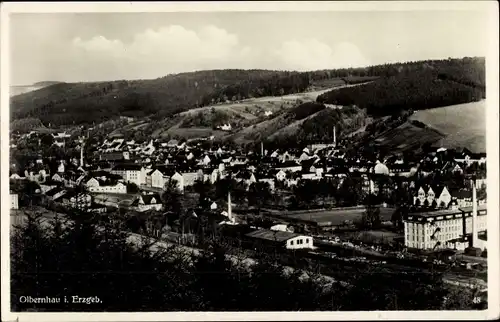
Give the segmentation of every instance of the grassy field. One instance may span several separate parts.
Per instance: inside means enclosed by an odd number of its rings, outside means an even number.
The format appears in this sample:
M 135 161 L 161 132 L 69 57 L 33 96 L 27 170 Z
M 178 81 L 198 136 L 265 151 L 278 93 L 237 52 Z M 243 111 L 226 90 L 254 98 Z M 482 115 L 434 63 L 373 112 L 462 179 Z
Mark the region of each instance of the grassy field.
M 443 146 L 453 148 L 461 148 L 465 147 L 474 152 L 486 152 L 486 100 L 472 103 L 448 106 L 440 108 L 416 111 L 411 117 L 412 120 L 417 120 L 428 125 L 444 134 L 446 136 L 436 143 Z
M 379 146 L 384 147 L 389 150 L 394 152 L 398 152 L 407 150 L 416 149 L 426 143 L 435 143 L 443 138 L 443 134 L 432 128 L 424 128 L 416 126 L 410 122 L 406 122 L 401 125 L 393 129 L 387 131 L 375 138 L 375 143 Z
M 349 209 L 337 209 L 313 212 L 303 212 L 295 213 L 284 216 L 284 218 L 288 217 L 290 218 L 307 221 L 322 222 L 329 222 L 333 225 L 340 225 L 346 221 L 346 220 L 354 222 L 361 220 L 362 217 L 365 210 L 364 206 L 359 208 Z M 396 208 L 387 207 L 387 208 L 380 207 L 380 217 L 382 221 L 389 221 Z

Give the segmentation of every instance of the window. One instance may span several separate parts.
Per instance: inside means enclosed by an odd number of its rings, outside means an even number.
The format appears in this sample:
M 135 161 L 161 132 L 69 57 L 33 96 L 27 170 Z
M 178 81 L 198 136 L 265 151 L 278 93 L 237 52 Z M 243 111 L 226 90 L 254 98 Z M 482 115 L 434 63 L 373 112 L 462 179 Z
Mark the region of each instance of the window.
M 310 243 L 309 242 L 309 239 L 306 239 L 306 244 Z
M 294 245 L 294 241 L 292 240 L 290 243 L 290 245 Z

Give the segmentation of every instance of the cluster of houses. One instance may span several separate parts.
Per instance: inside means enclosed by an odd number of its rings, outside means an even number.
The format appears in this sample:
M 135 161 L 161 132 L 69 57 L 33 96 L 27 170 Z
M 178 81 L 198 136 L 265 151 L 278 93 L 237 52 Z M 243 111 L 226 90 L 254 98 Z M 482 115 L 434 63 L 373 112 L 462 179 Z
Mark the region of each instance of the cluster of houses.
M 464 176 L 472 173 L 475 177 L 475 187 L 482 188 L 486 183 L 486 155 L 464 150 L 459 151 L 437 148 L 418 158 L 410 160 L 402 156 L 383 158 L 366 157 L 362 154 L 348 155 L 347 150 L 335 144 L 317 144 L 303 148 L 267 151 L 262 147 L 260 152 L 242 152 L 230 147 L 215 144 L 211 139 L 181 141 L 173 139 L 166 141 L 154 139 L 141 143 L 116 137 L 94 145 L 95 155 L 84 155 L 84 140 L 79 138 L 80 158 L 66 158 L 59 160 L 53 158 L 36 157 L 22 169 L 17 169 L 11 164 L 10 180 L 30 180 L 38 183 L 44 196 L 52 201 L 76 208 L 92 209 L 97 212 L 107 211 L 105 206 L 120 206 L 121 196 L 132 198 L 126 207 L 139 211 L 162 210 L 161 192 L 173 182 L 181 193 L 198 181 L 214 183 L 228 176 L 244 184 L 247 188 L 257 182 L 266 182 L 272 191 L 279 189 L 292 189 L 301 182 L 323 180 L 341 185 L 345 178 L 356 175 L 363 179 L 363 189 L 368 193 L 378 194 L 381 190 L 377 177 L 400 178 L 394 182 L 406 181 L 412 193 L 412 206 L 429 211 L 442 209 L 455 210 L 472 206 L 472 190 L 466 187 L 455 187 L 445 182 L 429 183 L 421 179 L 437 173 L 451 173 Z M 67 141 L 68 135 L 64 133 L 56 133 L 54 142 Z M 393 183 L 393 187 L 384 185 L 383 189 L 391 191 L 400 188 Z M 478 203 L 483 206 L 486 200 L 479 195 Z M 76 192 L 78 187 L 84 186 L 86 192 Z M 11 201 L 11 208 L 18 207 L 17 202 Z M 134 192 L 129 191 L 135 184 Z

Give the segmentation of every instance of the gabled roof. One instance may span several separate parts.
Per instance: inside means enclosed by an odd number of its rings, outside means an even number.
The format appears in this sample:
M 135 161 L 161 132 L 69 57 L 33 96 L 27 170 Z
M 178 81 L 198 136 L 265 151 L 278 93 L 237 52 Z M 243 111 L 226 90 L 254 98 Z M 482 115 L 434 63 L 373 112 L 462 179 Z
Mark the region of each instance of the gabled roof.
M 143 200 L 145 205 L 150 205 L 153 198 L 157 199 L 156 200 L 156 204 L 161 204 L 161 199 L 159 194 L 155 193 L 154 194 L 142 195 L 141 196 L 142 200 Z
M 111 170 L 116 171 L 140 171 L 142 167 L 141 165 L 137 164 L 122 164 L 116 166 Z
M 281 242 L 288 240 L 292 238 L 300 236 L 299 234 L 291 233 L 293 232 L 281 231 L 273 231 L 264 229 L 260 229 L 246 234 L 246 236 L 254 238 L 262 239 L 267 240 Z

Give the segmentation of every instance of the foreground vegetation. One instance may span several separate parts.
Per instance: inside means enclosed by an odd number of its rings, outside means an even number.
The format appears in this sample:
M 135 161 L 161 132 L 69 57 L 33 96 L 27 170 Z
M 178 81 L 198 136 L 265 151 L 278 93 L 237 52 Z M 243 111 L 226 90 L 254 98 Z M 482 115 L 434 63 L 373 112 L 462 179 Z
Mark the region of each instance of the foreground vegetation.
M 61 219 L 55 219 L 50 225 L 42 226 L 37 216 L 31 216 L 26 225 L 15 229 L 12 234 L 11 281 L 11 299 L 14 311 L 34 310 L 41 311 L 199 311 L 344 310 L 415 310 L 468 309 L 473 308 L 473 291 L 461 291 L 446 289 L 440 275 L 429 273 L 388 274 L 378 270 L 349 273 L 350 284 L 317 282 L 318 275 L 310 271 L 306 273 L 309 278 L 304 278 L 304 272 L 300 270 L 287 274 L 272 255 L 260 254 L 251 272 L 237 266 L 226 257 L 228 249 L 215 238 L 208 240 L 200 256 L 191 256 L 181 252 L 175 247 L 154 252 L 149 251 L 151 243 L 135 246 L 128 243 L 126 233 L 122 232 L 119 218 L 113 215 L 98 219 L 83 213 L 74 213 L 73 222 L 62 223 Z M 21 304 L 18 296 L 29 294 L 33 297 L 62 297 L 75 294 L 83 297 L 98 296 L 102 303 L 88 305 L 80 305 L 68 303 L 52 304 Z

